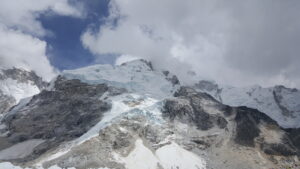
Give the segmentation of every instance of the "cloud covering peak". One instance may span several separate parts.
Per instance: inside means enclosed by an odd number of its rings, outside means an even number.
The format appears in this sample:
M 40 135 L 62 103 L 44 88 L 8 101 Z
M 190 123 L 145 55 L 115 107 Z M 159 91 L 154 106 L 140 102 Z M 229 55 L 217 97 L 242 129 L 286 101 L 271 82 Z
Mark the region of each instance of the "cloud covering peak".
M 283 84 L 293 87 L 300 87 L 300 63 L 300 49 L 298 45 L 300 41 L 300 20 L 296 17 L 300 16 L 300 2 L 296 0 L 287 1 L 275 0 L 260 1 L 260 0 L 233 1 L 213 0 L 153 0 L 149 1 L 131 0 L 110 0 L 110 12 L 105 25 L 101 25 L 99 31 L 87 30 L 82 36 L 83 45 L 95 54 L 115 53 L 125 55 L 137 56 L 151 60 L 157 65 L 170 69 L 176 73 L 180 74 L 189 70 L 193 70 L 201 76 L 214 79 L 218 82 L 240 86 L 253 84 L 257 83 L 266 86 L 277 84 Z

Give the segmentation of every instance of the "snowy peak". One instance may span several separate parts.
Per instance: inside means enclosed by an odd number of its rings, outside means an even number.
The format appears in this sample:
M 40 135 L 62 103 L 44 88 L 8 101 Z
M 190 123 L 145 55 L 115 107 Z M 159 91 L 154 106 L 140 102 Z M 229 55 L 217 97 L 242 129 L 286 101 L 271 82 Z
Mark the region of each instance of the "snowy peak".
M 272 118 L 278 122 L 281 126 L 285 128 L 289 128 L 300 127 L 300 91 L 296 89 L 292 89 L 282 86 L 278 86 L 266 88 L 257 85 L 248 87 L 236 87 L 221 85 L 215 83 L 210 81 L 201 80 L 193 86 L 199 91 L 205 92 L 211 95 L 216 99 L 225 104 L 232 106 L 246 106 L 252 108 L 258 109 L 260 111 L 265 113 Z
M 124 67 L 130 68 L 136 71 L 152 71 L 154 70 L 151 62 L 147 61 L 143 59 L 137 59 L 139 60 L 135 60 L 128 62 L 126 62 L 122 64 L 120 65 Z
M 119 66 L 105 65 L 95 65 L 87 67 L 74 70 L 68 70 L 63 72 L 61 75 L 69 79 L 79 79 L 84 82 L 92 84 L 98 84 L 105 83 L 115 87 L 128 89 L 128 91 L 146 95 L 151 95 L 154 97 L 164 97 L 172 95 L 178 86 L 179 82 L 177 78 L 169 73 L 167 74 L 162 71 L 158 70 L 154 70 L 151 63 L 144 60 L 137 60 L 125 63 Z
M 42 80 L 42 78 L 36 75 L 35 72 L 31 72 L 21 69 L 15 68 L 11 68 L 13 69 L 0 69 L 0 105 L 1 109 L 0 110 L 0 114 L 6 111 L 12 106 L 19 102 L 22 98 L 30 97 L 38 93 L 47 86 L 47 83 Z
M 35 85 L 40 89 L 44 89 L 47 85 L 47 83 L 43 81 L 41 77 L 39 77 L 36 73 L 32 71 L 28 71 L 21 69 L 15 68 L 11 68 L 13 69 L 4 69 L 0 70 L 0 80 L 4 80 L 9 78 L 17 81 L 20 83 L 31 83 Z

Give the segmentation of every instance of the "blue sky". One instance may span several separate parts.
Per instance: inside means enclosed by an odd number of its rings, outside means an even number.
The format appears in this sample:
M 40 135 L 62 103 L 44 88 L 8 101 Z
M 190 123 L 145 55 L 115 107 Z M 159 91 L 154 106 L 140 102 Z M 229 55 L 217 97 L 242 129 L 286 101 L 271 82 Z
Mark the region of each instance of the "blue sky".
M 108 6 L 109 0 L 88 0 L 84 2 L 85 12 L 88 12 L 84 18 L 79 18 L 67 16 L 53 15 L 41 15 L 39 19 L 41 22 L 43 27 L 52 32 L 50 33 L 54 35 L 42 37 L 47 43 L 47 54 L 52 65 L 60 70 L 68 69 L 72 69 L 96 63 L 95 56 L 88 50 L 84 48 L 81 42 L 80 38 L 81 36 L 87 28 L 92 28 L 97 32 L 103 22 L 103 18 L 108 16 Z M 114 57 L 107 55 L 98 55 L 97 58 L 98 63 L 113 63 Z

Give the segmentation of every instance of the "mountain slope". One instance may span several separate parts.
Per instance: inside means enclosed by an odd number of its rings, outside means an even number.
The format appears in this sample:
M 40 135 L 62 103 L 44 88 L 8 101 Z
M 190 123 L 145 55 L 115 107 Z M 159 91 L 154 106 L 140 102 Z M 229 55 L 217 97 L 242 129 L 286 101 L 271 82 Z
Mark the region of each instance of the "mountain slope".
M 296 89 L 290 89 L 283 86 L 278 86 L 267 88 L 263 88 L 259 86 L 254 86 L 241 88 L 228 86 L 222 86 L 210 81 L 206 81 L 202 80 L 195 84 L 194 86 L 198 91 L 205 92 L 211 95 L 216 99 L 221 102 L 233 106 L 245 106 L 257 109 L 265 113 L 272 118 L 278 122 L 280 126 L 287 128 L 300 128 L 300 91 Z
M 131 92 L 142 94 L 151 95 L 154 97 L 163 97 L 167 95 L 172 95 L 178 83 L 176 80 L 176 76 L 173 75 L 164 71 L 154 71 L 152 67 L 151 63 L 144 60 L 138 60 L 125 63 L 119 66 L 105 65 L 96 65 L 83 68 L 75 70 L 65 71 L 63 72 L 63 76 L 69 79 L 79 79 L 84 82 L 91 84 L 95 84 L 104 83 L 115 86 L 115 87 L 124 88 Z
M 205 93 L 199 92 L 190 87 L 180 86 L 176 77 L 164 71 L 153 69 L 150 63 L 142 60 L 138 60 L 119 66 L 98 65 L 64 72 L 53 81 L 50 87 L 29 99 L 23 100 L 3 117 L 1 121 L 0 138 L 0 168 L 11 168 L 15 166 L 35 168 L 74 168 L 83 169 L 87 168 L 112 169 L 197 169 L 216 168 L 220 169 L 263 168 L 275 168 L 294 167 L 299 164 L 300 146 L 300 130 L 296 128 L 292 129 L 285 129 L 279 126 L 276 121 L 258 110 L 245 107 L 233 107 L 222 104 L 211 96 Z

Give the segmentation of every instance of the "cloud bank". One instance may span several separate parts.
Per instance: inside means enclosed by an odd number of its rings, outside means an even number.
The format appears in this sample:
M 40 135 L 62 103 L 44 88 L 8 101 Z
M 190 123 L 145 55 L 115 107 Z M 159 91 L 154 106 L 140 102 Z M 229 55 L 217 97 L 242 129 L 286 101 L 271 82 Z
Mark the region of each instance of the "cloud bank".
M 43 28 L 38 18 L 41 14 L 52 15 L 60 15 L 76 17 L 82 17 L 82 12 L 80 7 L 78 4 L 72 5 L 66 0 L 0 0 L 0 67 L 8 68 L 13 67 L 18 67 L 30 70 L 34 70 L 37 74 L 41 76 L 46 80 L 50 80 L 55 74 L 54 68 L 50 64 L 46 52 L 47 43 L 40 38 L 49 35 L 49 31 Z
M 106 19 L 106 24 L 101 26 L 98 32 L 87 30 L 82 36 L 82 44 L 95 54 L 117 53 L 130 56 L 141 57 L 153 61 L 155 65 L 167 68 L 183 76 L 185 71 L 192 70 L 204 78 L 213 79 L 218 82 L 240 86 L 256 84 L 267 86 L 278 84 L 282 84 L 292 87 L 300 87 L 300 49 L 298 45 L 300 41 L 300 6 L 300 1 L 294 0 L 287 1 L 277 0 L 247 0 L 243 1 L 235 0 L 228 1 L 222 0 L 153 0 L 149 1 L 131 0 L 110 0 L 110 14 Z

